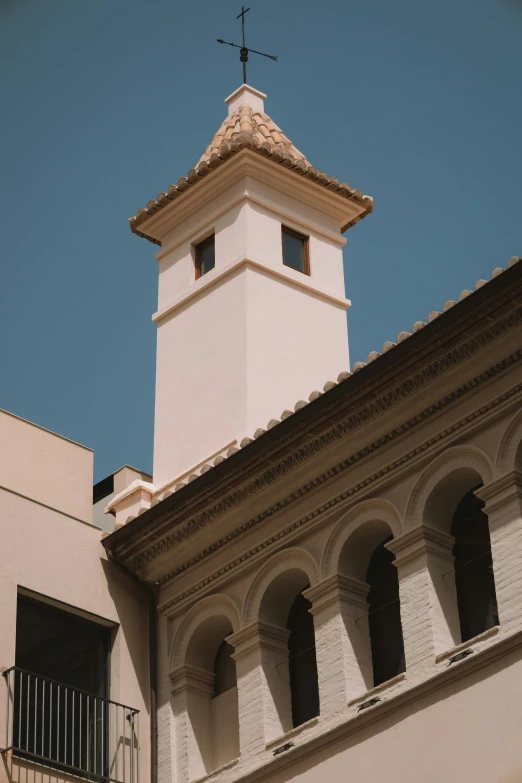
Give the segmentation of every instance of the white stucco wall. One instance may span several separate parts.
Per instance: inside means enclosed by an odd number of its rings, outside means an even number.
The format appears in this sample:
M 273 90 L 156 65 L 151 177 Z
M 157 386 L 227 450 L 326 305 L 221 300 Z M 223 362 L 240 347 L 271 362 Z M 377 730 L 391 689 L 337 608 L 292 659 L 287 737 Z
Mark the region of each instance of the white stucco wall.
M 158 310 L 154 317 L 158 327 L 154 459 L 154 484 L 157 489 L 178 478 L 234 441 L 252 434 L 302 397 L 348 368 L 348 346 L 342 253 L 344 242 L 337 217 L 303 202 L 287 183 L 279 182 L 271 186 L 252 174 L 235 180 L 216 196 L 195 209 L 165 238 L 160 254 Z M 281 229 L 284 224 L 309 236 L 310 275 L 303 274 L 283 265 Z M 215 236 L 215 268 L 196 281 L 194 267 L 194 245 L 213 232 Z M 266 383 L 266 378 L 277 378 L 277 383 Z

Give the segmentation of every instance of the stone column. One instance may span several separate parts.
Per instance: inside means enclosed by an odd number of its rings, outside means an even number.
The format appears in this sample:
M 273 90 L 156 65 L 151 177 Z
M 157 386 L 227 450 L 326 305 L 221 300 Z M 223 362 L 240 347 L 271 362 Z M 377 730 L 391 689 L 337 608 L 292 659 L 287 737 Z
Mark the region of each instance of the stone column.
M 373 686 L 373 674 L 368 622 L 368 612 L 367 595 L 370 587 L 364 582 L 336 574 L 304 592 L 304 596 L 313 603 L 310 611 L 314 617 L 314 621 L 321 715 L 339 713 L 345 710 L 349 700 L 360 696 Z
M 236 662 L 241 756 L 252 755 L 264 750 L 266 743 L 292 728 L 290 690 L 288 666 L 288 630 L 265 623 L 257 622 L 226 638 L 235 650 L 233 656 Z
M 516 470 L 475 491 L 476 496 L 485 501 L 484 512 L 488 515 L 496 594 L 500 625 L 503 631 L 521 630 L 522 622 L 522 473 Z
M 213 767 L 211 700 L 214 690 L 214 673 L 188 665 L 184 665 L 170 673 L 172 685 L 173 708 L 175 724 L 176 750 L 176 783 L 187 783 L 202 777 L 212 771 Z
M 460 643 L 460 628 L 455 584 L 453 551 L 454 537 L 431 527 L 423 525 L 393 539 L 385 546 L 397 556 L 394 563 L 398 570 L 401 618 L 407 673 L 415 678 L 416 670 L 423 676 L 435 666 L 435 656 Z

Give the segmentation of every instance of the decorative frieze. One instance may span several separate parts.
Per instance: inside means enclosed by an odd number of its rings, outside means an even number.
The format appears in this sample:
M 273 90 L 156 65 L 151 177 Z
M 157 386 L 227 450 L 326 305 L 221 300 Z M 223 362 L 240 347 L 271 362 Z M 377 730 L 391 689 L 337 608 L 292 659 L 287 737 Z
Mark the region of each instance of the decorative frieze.
M 302 516 L 236 558 L 227 562 L 220 568 L 183 592 L 163 603 L 159 607 L 159 612 L 165 612 L 195 594 L 234 569 L 265 550 L 276 546 L 280 541 L 316 519 L 337 505 L 369 487 L 379 479 L 401 468 L 411 459 L 417 457 L 450 436 L 463 427 L 487 413 L 521 391 L 522 384 L 518 384 L 510 389 L 420 444 L 399 458 L 385 465 L 378 471 Z M 337 475 L 382 445 L 386 438 L 381 438 L 369 447 L 352 456 L 336 467 L 304 486 L 299 493 L 294 493 L 258 515 L 200 552 L 197 556 L 182 564 L 159 581 L 160 585 L 166 584 L 177 576 L 282 510 L 299 497 L 327 480 L 333 475 Z M 516 352 L 517 360 L 522 356 L 521 352 Z M 396 437 L 397 428 L 389 436 Z M 490 378 L 489 372 L 480 376 Z M 408 423 L 401 426 L 408 430 Z
M 438 374 L 483 348 L 491 339 L 522 322 L 522 308 L 501 321 L 492 325 L 487 340 L 484 332 L 473 340 L 439 359 L 412 377 L 359 410 L 347 419 L 337 423 L 326 432 L 268 467 L 250 483 L 232 491 L 219 501 L 193 517 L 135 556 L 134 567 L 140 569 L 194 534 L 199 530 L 239 505 L 339 440 L 358 427 L 368 422 L 402 400 L 428 382 L 432 382 Z M 297 490 L 248 524 L 252 526 L 272 515 L 313 489 L 336 477 L 354 464 L 412 429 L 519 361 L 522 356 L 522 351 L 517 351 L 427 408 L 366 447 Z M 499 402 L 520 391 L 520 383 L 496 401 L 492 401 L 465 419 L 464 424 L 479 416 Z M 185 568 L 186 564 L 160 579 L 160 585 L 170 580 Z M 226 543 L 238 536 L 235 530 L 227 538 Z M 209 555 L 213 550 L 206 549 L 199 557 Z M 439 438 L 446 436 L 444 431 Z

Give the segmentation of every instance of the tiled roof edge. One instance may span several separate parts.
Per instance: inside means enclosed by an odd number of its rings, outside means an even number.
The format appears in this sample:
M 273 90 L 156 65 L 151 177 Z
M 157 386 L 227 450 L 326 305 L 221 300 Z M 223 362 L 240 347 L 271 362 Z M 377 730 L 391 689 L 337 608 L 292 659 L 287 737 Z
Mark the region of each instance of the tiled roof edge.
M 161 498 L 155 498 L 152 503 L 153 507 L 170 496 L 226 460 L 226 459 L 244 448 L 270 430 L 319 397 L 358 372 L 381 355 L 393 349 L 398 343 L 403 342 L 414 333 L 419 331 L 446 311 L 450 309 L 472 294 L 472 290 L 466 289 L 461 292 L 458 301 L 449 300 L 444 304 L 443 311 L 431 311 L 427 318 L 427 322 L 417 321 L 412 328 L 412 332 L 401 331 L 398 335 L 395 342 L 389 341 L 385 342 L 382 348 L 382 352 L 371 352 L 368 356 L 366 362 L 356 362 L 353 367 L 352 372 L 342 371 L 338 376 L 336 381 L 329 381 L 324 384 L 323 391 L 313 390 L 307 400 L 300 400 L 296 402 L 293 410 L 288 409 L 283 411 L 279 419 L 273 419 L 269 421 L 265 428 L 260 427 L 254 432 L 252 437 L 244 437 L 240 443 L 240 447 L 231 447 L 225 456 L 219 456 L 211 463 L 205 464 L 199 468 L 197 472 L 189 476 L 187 480 L 176 485 L 174 489 L 164 493 Z M 513 255 L 508 262 L 507 269 L 522 261 L 522 257 Z M 490 279 L 493 280 L 505 271 L 502 267 L 496 267 L 491 274 Z M 488 280 L 478 279 L 474 287 L 475 291 L 488 284 Z M 136 517 L 132 516 L 127 519 L 125 525 Z M 115 530 L 123 526 L 118 524 Z
M 175 185 L 170 185 L 166 192 L 159 193 L 157 199 L 149 201 L 146 207 L 138 210 L 134 217 L 129 218 L 129 224 L 132 232 L 156 244 L 160 244 L 157 240 L 147 235 L 140 227 L 151 217 L 164 207 L 167 206 L 184 192 L 243 149 L 248 149 L 275 162 L 347 199 L 365 207 L 365 211 L 342 227 L 343 233 L 369 214 L 373 209 L 373 198 L 356 189 L 352 189 L 348 183 L 341 183 L 338 179 L 316 169 L 302 160 L 294 158 L 290 153 L 283 153 L 277 148 L 271 149 L 268 143 L 260 143 L 251 133 L 240 133 L 236 139 L 222 143 L 218 152 L 211 155 L 209 162 L 201 161 L 196 168 L 189 171 L 186 177 L 181 177 Z

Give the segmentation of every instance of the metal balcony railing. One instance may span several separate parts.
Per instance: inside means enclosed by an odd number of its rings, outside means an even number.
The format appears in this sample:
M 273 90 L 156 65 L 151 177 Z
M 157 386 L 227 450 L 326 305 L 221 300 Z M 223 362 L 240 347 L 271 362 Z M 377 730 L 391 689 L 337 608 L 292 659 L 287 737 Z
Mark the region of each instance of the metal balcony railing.
M 70 772 L 98 783 L 139 783 L 139 711 L 135 709 L 16 667 L 12 667 L 3 673 L 7 688 L 6 728 L 4 753 L 10 750 L 17 756 L 66 772 Z

